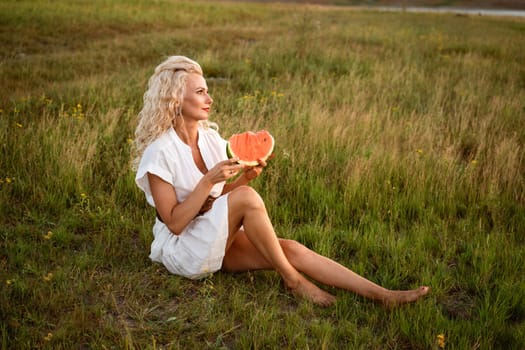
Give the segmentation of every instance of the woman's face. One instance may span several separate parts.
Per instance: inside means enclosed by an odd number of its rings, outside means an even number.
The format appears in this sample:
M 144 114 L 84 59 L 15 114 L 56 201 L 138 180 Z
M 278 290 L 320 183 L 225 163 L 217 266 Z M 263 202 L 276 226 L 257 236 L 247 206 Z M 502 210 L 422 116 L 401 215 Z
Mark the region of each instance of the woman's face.
M 214 100 L 208 95 L 208 88 L 205 79 L 201 75 L 194 73 L 190 73 L 187 78 L 186 85 L 186 89 L 182 104 L 182 114 L 184 118 L 196 120 L 207 120 L 209 116 L 210 108 Z

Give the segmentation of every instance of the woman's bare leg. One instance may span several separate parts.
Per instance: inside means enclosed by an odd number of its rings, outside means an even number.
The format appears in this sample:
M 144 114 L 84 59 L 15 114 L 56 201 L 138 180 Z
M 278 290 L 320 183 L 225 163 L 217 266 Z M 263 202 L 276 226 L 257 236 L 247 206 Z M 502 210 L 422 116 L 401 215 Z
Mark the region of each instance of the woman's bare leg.
M 295 241 L 280 239 L 281 245 L 288 259 L 297 270 L 302 272 L 309 276 L 313 279 L 323 284 L 351 291 L 358 294 L 373 300 L 378 301 L 388 306 L 392 306 L 415 301 L 429 292 L 429 287 L 422 286 L 416 289 L 403 291 L 396 291 L 387 289 L 359 275 L 348 268 L 324 256 L 320 255 L 301 244 Z
M 292 240 L 280 239 L 279 241 L 288 260 L 294 267 L 322 284 L 351 291 L 363 296 L 390 306 L 416 301 L 429 292 L 429 287 L 421 287 L 417 289 L 404 291 L 394 291 L 386 289 L 364 278 L 338 263 L 314 252 L 298 242 Z M 242 271 L 273 268 L 251 243 L 241 230 L 232 243 L 224 259 L 223 268 L 229 271 Z
M 243 186 L 236 189 L 228 195 L 229 217 L 229 239 L 227 243 L 226 254 L 233 249 L 236 251 L 239 247 L 232 248 L 242 224 L 246 237 L 258 253 L 253 259 L 259 261 L 264 260 L 281 275 L 287 287 L 291 289 L 294 294 L 307 299 L 319 305 L 326 306 L 334 302 L 335 298 L 330 294 L 320 289 L 299 273 L 288 260 L 275 233 L 262 200 L 258 194 L 252 188 Z M 235 259 L 227 259 L 227 264 L 229 269 L 234 270 L 238 270 Z M 244 259 L 250 260 L 250 254 L 244 256 Z

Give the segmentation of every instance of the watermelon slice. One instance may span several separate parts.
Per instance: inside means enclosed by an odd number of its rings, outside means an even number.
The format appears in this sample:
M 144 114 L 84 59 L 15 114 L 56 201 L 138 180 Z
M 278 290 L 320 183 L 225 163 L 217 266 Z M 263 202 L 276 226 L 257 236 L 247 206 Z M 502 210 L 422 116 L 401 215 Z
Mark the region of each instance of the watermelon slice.
M 250 166 L 255 166 L 259 164 L 259 160 L 266 161 L 273 151 L 274 147 L 274 138 L 267 130 L 262 130 L 257 132 L 253 132 L 249 131 L 238 134 L 235 134 L 230 137 L 227 144 L 227 153 L 229 158 L 233 158 L 235 157 L 239 158 L 238 163 Z

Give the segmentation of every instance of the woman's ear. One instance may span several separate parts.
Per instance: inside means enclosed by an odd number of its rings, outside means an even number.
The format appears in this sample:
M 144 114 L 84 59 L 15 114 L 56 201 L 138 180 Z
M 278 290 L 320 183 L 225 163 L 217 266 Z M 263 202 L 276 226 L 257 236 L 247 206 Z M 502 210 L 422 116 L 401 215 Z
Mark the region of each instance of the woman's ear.
M 180 101 L 176 101 L 175 106 L 175 111 L 176 115 L 182 116 L 182 103 Z
M 169 107 L 170 111 L 171 112 L 176 116 L 181 115 L 182 111 L 182 106 L 181 102 L 177 99 L 177 100 L 172 101 L 169 103 Z

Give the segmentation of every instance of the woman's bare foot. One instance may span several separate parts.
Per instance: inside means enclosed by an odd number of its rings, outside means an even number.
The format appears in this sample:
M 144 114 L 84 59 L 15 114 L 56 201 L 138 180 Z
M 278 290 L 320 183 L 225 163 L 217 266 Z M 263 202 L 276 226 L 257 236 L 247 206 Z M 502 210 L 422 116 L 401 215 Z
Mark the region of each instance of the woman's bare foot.
M 304 298 L 318 305 L 323 307 L 327 307 L 331 305 L 335 302 L 336 298 L 328 292 L 324 291 L 311 282 L 306 279 L 307 278 L 302 277 L 296 285 L 295 287 L 289 287 L 293 294 L 302 298 Z
M 417 301 L 420 298 L 426 295 L 430 291 L 430 287 L 422 286 L 416 289 L 404 291 L 388 291 L 387 294 L 381 301 L 386 307 L 392 307 L 403 304 Z

